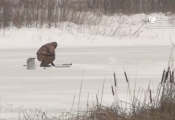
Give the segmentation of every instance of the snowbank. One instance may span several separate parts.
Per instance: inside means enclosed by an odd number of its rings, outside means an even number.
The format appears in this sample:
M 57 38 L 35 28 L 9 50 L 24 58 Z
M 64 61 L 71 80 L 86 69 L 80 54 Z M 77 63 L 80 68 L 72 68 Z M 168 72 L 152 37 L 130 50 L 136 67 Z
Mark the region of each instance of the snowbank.
M 53 41 L 57 41 L 60 47 L 81 47 L 112 46 L 143 46 L 141 45 L 148 46 L 158 46 L 156 45 L 165 46 L 171 46 L 170 40 L 173 41 L 175 37 L 174 31 L 174 27 L 166 29 L 147 29 L 147 23 L 148 15 L 142 14 L 136 14 L 138 15 L 127 16 L 123 15 L 109 16 L 99 16 L 98 23 L 94 25 L 89 23 L 85 23 L 82 25 L 78 25 L 71 23 L 66 22 L 64 23 L 59 23 L 57 28 L 53 28 L 55 27 L 49 28 L 46 27 L 42 28 L 12 28 L 0 31 L 0 49 L 20 49 L 37 48 L 45 43 Z M 90 16 L 93 17 L 95 16 Z

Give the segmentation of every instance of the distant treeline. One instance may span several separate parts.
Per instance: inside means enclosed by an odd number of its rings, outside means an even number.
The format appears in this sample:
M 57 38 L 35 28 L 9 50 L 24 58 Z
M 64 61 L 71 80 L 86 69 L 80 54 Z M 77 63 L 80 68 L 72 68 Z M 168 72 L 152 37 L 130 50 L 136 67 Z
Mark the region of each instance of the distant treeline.
M 175 0 L 0 0 L 0 28 L 3 28 L 11 26 L 21 27 L 22 26 L 30 27 L 31 26 L 36 25 L 36 27 L 40 27 L 44 24 L 51 26 L 56 23 L 62 21 L 70 21 L 76 23 L 80 23 L 76 20 L 80 20 L 80 16 L 82 12 L 90 12 L 103 14 L 108 15 L 113 15 L 114 13 L 131 14 L 141 13 L 145 13 L 164 12 L 162 13 L 170 12 L 174 13 L 175 9 Z

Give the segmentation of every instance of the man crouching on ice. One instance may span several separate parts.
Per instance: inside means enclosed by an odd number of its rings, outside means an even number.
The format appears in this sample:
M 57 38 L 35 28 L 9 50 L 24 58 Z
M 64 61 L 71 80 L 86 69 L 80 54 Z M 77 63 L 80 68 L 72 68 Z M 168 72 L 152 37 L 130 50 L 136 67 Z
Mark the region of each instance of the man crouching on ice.
M 37 59 L 41 62 L 40 67 L 50 67 L 49 63 L 50 65 L 50 63 L 54 66 L 55 66 L 53 62 L 55 59 L 55 50 L 57 46 L 57 42 L 50 42 L 52 43 L 48 43 L 44 45 L 40 48 L 36 54 L 37 54 Z

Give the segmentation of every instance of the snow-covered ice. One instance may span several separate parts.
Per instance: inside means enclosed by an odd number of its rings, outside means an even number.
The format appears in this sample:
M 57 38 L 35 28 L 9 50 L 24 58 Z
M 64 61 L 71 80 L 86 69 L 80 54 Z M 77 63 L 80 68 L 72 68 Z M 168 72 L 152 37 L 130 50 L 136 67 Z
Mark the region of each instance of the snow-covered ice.
M 113 76 L 114 70 L 118 81 L 118 94 L 120 100 L 126 101 L 127 86 L 124 74 L 124 70 L 126 71 L 130 82 L 131 90 L 133 88 L 136 80 L 138 90 L 139 86 L 146 89 L 150 81 L 152 90 L 154 90 L 161 79 L 162 72 L 167 67 L 171 49 L 171 41 L 175 44 L 174 28 L 168 29 L 147 29 L 145 24 L 144 24 L 147 19 L 147 15 L 143 14 L 135 14 L 137 15 L 125 16 L 103 16 L 97 20 L 99 20 L 99 24 L 95 25 L 87 23 L 81 25 L 77 25 L 67 22 L 59 23 L 57 28 L 51 27 L 53 28 L 17 28 L 1 29 L 0 32 L 0 105 L 0 118 L 14 119 L 18 119 L 18 112 L 25 109 L 30 110 L 40 109 L 62 112 L 69 111 L 72 105 L 73 99 L 75 94 L 74 110 L 76 110 L 78 106 L 78 97 L 80 88 L 81 80 L 83 80 L 80 108 L 84 108 L 87 102 L 88 93 L 89 91 L 89 103 L 96 99 L 96 94 L 100 99 L 104 78 L 105 80 L 105 86 L 102 104 L 109 105 L 114 101 L 111 90 L 111 85 L 114 85 Z M 72 68 L 50 68 L 44 69 L 37 66 L 35 70 L 28 70 L 22 65 L 26 65 L 27 58 L 34 57 L 36 58 L 36 53 L 39 47 L 44 44 L 53 41 L 58 42 L 58 47 L 56 51 L 57 58 L 54 63 L 73 63 Z M 40 64 L 36 59 L 36 65 Z M 89 15 L 89 17 L 96 18 L 93 16 Z
M 104 78 L 105 80 L 105 85 L 103 99 L 103 104 L 110 104 L 114 101 L 111 90 L 111 85 L 113 85 L 113 73 L 115 70 L 118 81 L 118 88 L 119 99 L 126 101 L 126 95 L 127 85 L 125 80 L 123 67 L 125 69 L 128 75 L 130 81 L 131 89 L 134 89 L 135 79 L 137 82 L 137 87 L 147 88 L 150 80 L 152 89 L 160 82 L 163 69 L 167 67 L 169 57 L 171 49 L 171 47 L 97 47 L 75 48 L 60 48 L 58 47 L 56 51 L 56 58 L 55 63 L 73 63 L 73 66 L 70 68 L 50 68 L 44 69 L 36 66 L 36 70 L 28 70 L 23 66 L 26 62 L 27 58 L 32 57 L 36 57 L 35 54 L 38 49 L 25 49 L 1 50 L 0 63 L 0 82 L 1 112 L 1 118 L 5 117 L 9 118 L 9 116 L 18 117 L 18 113 L 20 109 L 34 109 L 41 108 L 46 110 L 55 108 L 59 111 L 69 111 L 71 107 L 74 95 L 76 96 L 75 99 L 74 109 L 77 109 L 78 105 L 78 97 L 80 88 L 81 80 L 83 79 L 82 91 L 81 96 L 81 108 L 85 107 L 87 101 L 88 91 L 89 93 L 89 101 L 96 100 L 96 93 L 100 99 L 102 88 Z M 38 60 L 35 64 L 39 65 Z

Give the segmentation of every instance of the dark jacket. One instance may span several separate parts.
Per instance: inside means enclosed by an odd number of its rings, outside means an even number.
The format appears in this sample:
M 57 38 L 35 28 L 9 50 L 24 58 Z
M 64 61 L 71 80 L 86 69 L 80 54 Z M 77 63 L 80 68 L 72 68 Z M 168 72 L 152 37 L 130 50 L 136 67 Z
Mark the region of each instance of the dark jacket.
M 36 54 L 37 54 L 37 57 L 39 61 L 42 61 L 48 57 L 50 58 L 54 58 L 55 60 L 55 50 L 57 46 L 57 43 L 55 42 L 50 42 L 52 43 L 48 43 L 44 45 L 38 50 Z

